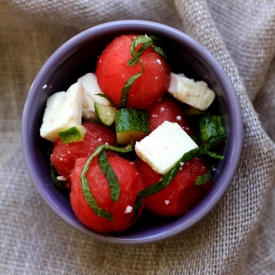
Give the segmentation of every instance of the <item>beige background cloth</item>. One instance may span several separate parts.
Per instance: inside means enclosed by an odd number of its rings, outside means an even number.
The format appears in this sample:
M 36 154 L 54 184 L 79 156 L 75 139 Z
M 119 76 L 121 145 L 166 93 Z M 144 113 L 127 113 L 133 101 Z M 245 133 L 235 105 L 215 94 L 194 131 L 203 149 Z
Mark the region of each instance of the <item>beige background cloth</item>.
M 40 275 L 49 274 L 138 274 L 148 275 L 159 274 L 231 274 L 242 275 L 275 274 L 275 193 L 273 193 L 275 178 L 275 2 L 266 0 L 155 0 L 149 1 L 133 0 L 50 0 L 0 0 L 0 274 Z M 124 246 L 102 243 L 83 235 L 71 228 L 57 217 L 42 201 L 30 179 L 24 163 L 20 141 L 21 117 L 25 99 L 34 77 L 47 58 L 65 41 L 82 30 L 100 23 L 119 19 L 139 19 L 152 20 L 172 26 L 186 32 L 207 47 L 220 62 L 227 72 L 235 88 L 242 107 L 244 123 L 244 144 L 240 163 L 236 174 L 224 197 L 207 217 L 189 230 L 173 238 L 154 244 L 139 246 Z

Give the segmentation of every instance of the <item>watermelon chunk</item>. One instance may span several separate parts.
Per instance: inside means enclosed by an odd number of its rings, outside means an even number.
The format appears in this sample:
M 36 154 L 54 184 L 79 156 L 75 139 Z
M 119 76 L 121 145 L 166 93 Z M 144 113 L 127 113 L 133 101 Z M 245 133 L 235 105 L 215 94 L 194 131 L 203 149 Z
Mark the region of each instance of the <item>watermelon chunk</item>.
M 153 213 L 160 216 L 174 216 L 184 214 L 194 205 L 199 202 L 212 186 L 212 180 L 202 185 L 196 185 L 195 183 L 198 176 L 205 174 L 209 169 L 202 159 L 195 158 L 184 164 L 175 177 L 167 187 L 161 191 L 145 198 L 145 207 Z M 137 164 L 142 174 L 145 186 L 145 188 L 160 180 L 161 176 L 156 173 L 149 165 L 141 160 L 139 160 Z
M 183 129 L 187 134 L 191 135 L 193 134 L 193 130 L 190 124 L 187 120 L 185 116 L 183 111 L 178 103 L 173 99 L 169 97 L 165 96 L 164 97 L 156 102 L 151 106 L 149 107 L 150 121 L 150 129 L 151 133 L 154 130 L 165 121 L 174 122 L 178 123 Z
M 142 67 L 138 61 L 133 67 L 126 64 L 132 57 L 130 50 L 130 46 L 134 38 L 140 35 L 132 34 L 134 35 L 122 35 L 113 40 L 106 48 L 99 57 L 96 68 L 96 73 L 98 84 L 103 93 L 110 97 L 116 105 L 120 106 L 120 102 L 122 94 L 122 90 L 128 79 L 132 76 L 142 71 Z M 149 46 L 140 57 L 140 59 L 144 66 L 144 70 L 141 76 L 135 80 L 129 92 L 127 106 L 122 107 L 129 107 L 145 109 L 147 108 L 156 101 L 167 91 L 170 81 L 170 66 L 164 57 L 158 53 L 150 46 Z M 139 49 L 141 45 L 136 48 Z
M 87 129 L 86 133 L 82 142 L 77 142 L 66 144 L 62 143 L 60 139 L 55 142 L 51 157 L 51 161 L 54 167 L 58 173 L 65 178 L 65 183 L 66 188 L 70 188 L 70 178 L 71 172 L 74 167 L 75 159 L 80 158 L 87 157 L 93 153 L 97 146 L 101 144 L 107 143 L 114 146 L 115 140 L 115 136 L 113 132 L 107 127 L 103 125 L 92 122 L 83 122 L 83 126 Z
M 110 196 L 110 188 L 107 181 L 98 164 L 98 156 L 93 159 L 86 174 L 91 192 L 99 206 L 103 209 L 113 214 L 113 221 L 110 221 L 105 218 L 96 215 L 85 200 L 81 187 L 80 175 L 86 162 L 86 158 L 77 159 L 71 177 L 72 186 L 71 187 L 70 199 L 73 210 L 78 218 L 83 224 L 92 229 L 99 232 L 113 232 L 126 230 L 132 223 L 132 218 L 134 213 L 133 209 L 136 197 L 139 192 L 144 189 L 144 185 L 142 177 L 140 173 L 133 163 L 126 160 L 114 153 L 108 154 L 108 159 L 112 168 L 117 176 L 120 188 L 120 195 L 117 202 L 113 201 Z

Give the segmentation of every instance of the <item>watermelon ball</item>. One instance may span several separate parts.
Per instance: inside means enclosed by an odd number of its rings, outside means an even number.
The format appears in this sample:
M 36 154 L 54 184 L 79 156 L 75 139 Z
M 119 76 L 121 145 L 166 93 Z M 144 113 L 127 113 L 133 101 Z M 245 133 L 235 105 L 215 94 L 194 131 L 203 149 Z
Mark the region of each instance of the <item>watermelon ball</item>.
M 96 73 L 98 84 L 103 93 L 110 97 L 116 105 L 120 106 L 120 102 L 122 94 L 122 90 L 128 79 L 132 76 L 142 71 L 142 66 L 137 62 L 133 67 L 126 64 L 132 57 L 130 50 L 130 46 L 134 38 L 140 35 L 122 35 L 113 40 L 106 48 L 99 57 L 96 68 Z M 144 70 L 141 76 L 135 80 L 128 94 L 127 107 L 146 109 L 147 108 L 161 97 L 167 91 L 170 80 L 170 67 L 166 59 L 149 46 L 140 57 L 140 59 L 144 66 Z M 137 45 L 136 52 L 141 46 L 142 45 Z
M 90 190 L 96 201 L 99 207 L 113 214 L 113 222 L 103 217 L 97 216 L 87 203 L 81 189 L 81 184 L 80 175 L 86 162 L 86 158 L 77 159 L 71 177 L 72 186 L 71 187 L 70 199 L 73 210 L 80 222 L 81 222 L 88 227 L 98 232 L 113 232 L 126 230 L 133 223 L 132 219 L 134 214 L 134 204 L 138 193 L 145 188 L 142 177 L 135 165 L 114 153 L 111 154 L 107 153 L 108 160 L 118 179 L 120 190 L 120 195 L 117 202 L 114 202 L 110 197 L 110 188 L 107 181 L 98 164 L 98 157 L 95 157 L 92 161 L 86 174 Z M 140 214 L 143 208 L 143 204 L 139 213 Z
M 174 122 L 179 124 L 187 134 L 192 135 L 193 131 L 191 126 L 187 120 L 181 107 L 178 103 L 178 102 L 171 98 L 167 96 L 165 96 L 159 100 L 149 107 L 150 123 L 150 129 L 151 133 L 154 130 L 165 121 Z
M 80 142 L 75 142 L 67 144 L 63 144 L 60 139 L 55 142 L 53 150 L 50 158 L 52 163 L 58 174 L 65 178 L 64 185 L 66 188 L 70 188 L 70 178 L 71 172 L 74 167 L 74 164 L 76 159 L 90 156 L 99 145 L 107 142 L 107 143 L 114 146 L 115 140 L 115 136 L 113 132 L 107 127 L 93 122 L 83 122 L 82 124 L 87 130 L 84 137 L 84 140 Z
M 170 184 L 164 189 L 155 194 L 149 196 L 145 198 L 145 207 L 153 213 L 160 216 L 177 216 L 185 213 L 193 206 L 200 201 L 209 190 L 212 184 L 212 180 L 202 185 L 196 185 L 195 182 L 198 176 L 205 174 L 208 170 L 208 168 L 202 159 L 195 158 L 184 164 Z M 137 164 L 143 176 L 145 187 L 149 186 L 161 179 L 161 175 L 159 175 L 146 163 L 141 160 L 139 160 Z

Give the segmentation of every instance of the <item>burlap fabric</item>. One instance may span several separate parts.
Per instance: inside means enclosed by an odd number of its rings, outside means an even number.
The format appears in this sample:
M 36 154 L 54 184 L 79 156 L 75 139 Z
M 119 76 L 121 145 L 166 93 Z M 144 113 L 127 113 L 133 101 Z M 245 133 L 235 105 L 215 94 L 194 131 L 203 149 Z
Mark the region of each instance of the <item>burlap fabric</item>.
M 0 274 L 35 274 L 142 274 L 146 275 L 161 274 L 275 274 L 275 210 L 273 186 L 275 179 L 275 1 L 260 0 L 249 1 L 235 0 L 154 0 L 150 1 L 88 0 L 40 0 L 0 0 L 0 166 Z M 33 79 L 41 66 L 54 50 L 65 41 L 82 30 L 100 23 L 119 19 L 143 19 L 156 21 L 170 25 L 184 31 L 205 45 L 217 58 L 230 76 L 241 104 L 244 122 L 244 142 L 241 160 L 236 174 L 228 190 L 222 200 L 205 219 L 189 230 L 176 237 L 159 243 L 141 246 L 120 246 L 98 242 L 79 233 L 60 220 L 43 202 L 32 184 L 24 163 L 20 141 L 21 116 L 25 99 Z

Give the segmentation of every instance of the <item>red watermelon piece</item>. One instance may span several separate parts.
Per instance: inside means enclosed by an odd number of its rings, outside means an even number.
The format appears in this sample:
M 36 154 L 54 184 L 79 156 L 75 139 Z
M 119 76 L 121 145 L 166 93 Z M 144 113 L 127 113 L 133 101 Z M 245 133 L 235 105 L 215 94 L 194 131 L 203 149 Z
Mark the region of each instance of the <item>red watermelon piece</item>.
M 76 142 L 67 144 L 63 144 L 60 139 L 55 142 L 51 157 L 51 161 L 54 167 L 60 175 L 66 179 L 65 184 L 66 188 L 70 188 L 70 178 L 71 172 L 74 167 L 74 164 L 76 159 L 90 156 L 99 145 L 107 142 L 107 143 L 114 146 L 115 140 L 115 136 L 113 132 L 107 127 L 103 125 L 92 122 L 83 122 L 83 126 L 87 129 L 87 131 L 82 142 Z
M 140 173 L 134 164 L 122 158 L 114 153 L 108 154 L 108 159 L 118 179 L 120 187 L 120 196 L 117 202 L 114 202 L 110 197 L 110 188 L 107 181 L 98 164 L 98 157 L 95 157 L 92 161 L 86 174 L 89 184 L 91 192 L 100 207 L 105 210 L 113 214 L 113 222 L 106 219 L 95 214 L 86 201 L 81 189 L 80 175 L 86 162 L 86 158 L 77 159 L 71 177 L 72 186 L 71 187 L 70 199 L 73 210 L 78 218 L 83 224 L 92 229 L 99 232 L 113 232 L 126 230 L 132 223 L 132 219 L 134 212 L 134 204 L 138 193 L 145 188 L 142 177 Z M 141 207 L 140 212 L 141 213 L 143 207 Z
M 165 96 L 159 100 L 149 107 L 150 121 L 150 130 L 151 132 L 155 129 L 165 121 L 174 122 L 179 124 L 189 135 L 193 134 L 193 130 L 190 124 L 187 120 L 181 107 L 178 103 L 178 102 L 171 98 L 167 96 Z
M 166 188 L 153 195 L 148 196 L 145 200 L 145 207 L 152 212 L 161 216 L 174 216 L 184 214 L 194 205 L 199 202 L 212 186 L 212 180 L 205 184 L 201 185 L 195 185 L 195 182 L 198 176 L 205 174 L 209 169 L 202 159 L 195 158 L 185 163 L 171 182 Z M 145 188 L 160 180 L 161 176 L 156 173 L 149 165 L 141 160 L 139 160 L 137 164 L 142 174 L 145 186 Z
M 96 73 L 98 84 L 103 93 L 108 96 L 119 106 L 124 85 L 130 77 L 142 71 L 142 67 L 138 62 L 133 66 L 128 66 L 127 63 L 132 57 L 130 50 L 130 46 L 134 37 L 140 36 L 132 34 L 133 35 L 122 35 L 113 40 L 106 48 L 99 57 L 96 68 Z M 170 80 L 170 68 L 169 64 L 163 56 L 157 53 L 150 45 L 140 57 L 141 60 L 144 66 L 144 70 L 141 76 L 135 80 L 129 92 L 128 98 L 127 107 L 146 109 L 147 108 L 161 97 L 167 91 Z M 136 48 L 141 48 L 141 45 Z

